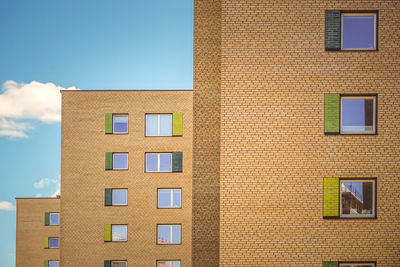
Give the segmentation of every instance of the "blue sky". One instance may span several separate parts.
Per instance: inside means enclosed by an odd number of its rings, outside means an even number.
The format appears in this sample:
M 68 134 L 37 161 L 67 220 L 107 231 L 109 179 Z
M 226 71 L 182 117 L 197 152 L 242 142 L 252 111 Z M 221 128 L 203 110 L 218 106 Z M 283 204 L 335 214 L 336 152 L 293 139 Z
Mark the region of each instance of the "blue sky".
M 0 5 L 0 152 L 0 228 L 5 229 L 0 248 L 0 266 L 14 266 L 15 248 L 15 197 L 44 196 L 52 196 L 58 192 L 60 172 L 60 100 L 58 90 L 66 88 L 75 89 L 192 89 L 193 2 L 186 0 L 167 1 L 163 0 L 144 1 L 134 0 L 59 1 L 49 0 L 1 0 Z

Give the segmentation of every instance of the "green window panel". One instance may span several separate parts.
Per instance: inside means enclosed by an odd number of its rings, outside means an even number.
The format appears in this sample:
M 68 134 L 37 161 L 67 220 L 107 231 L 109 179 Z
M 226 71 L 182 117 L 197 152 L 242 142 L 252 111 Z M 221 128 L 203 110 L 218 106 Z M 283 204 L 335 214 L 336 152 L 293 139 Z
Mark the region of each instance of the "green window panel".
M 105 224 L 104 233 L 104 241 L 108 242 L 111 241 L 111 224 Z
M 49 261 L 48 260 L 44 260 L 44 267 L 49 267 Z
M 338 217 L 339 215 L 339 178 L 324 178 L 324 209 L 323 214 L 324 218 L 328 217 Z
M 173 152 L 172 155 L 172 172 L 182 172 L 182 163 L 183 153 L 181 152 Z
M 50 213 L 48 212 L 45 213 L 45 219 L 44 217 L 45 222 L 45 226 L 49 226 L 50 224 Z
M 325 134 L 339 134 L 340 130 L 340 95 L 338 94 L 325 94 L 324 97 L 324 126 Z
M 45 249 L 49 248 L 49 239 L 47 236 L 44 241 L 44 248 L 47 248 Z
M 108 134 L 112 134 L 113 132 L 113 120 L 112 113 L 106 113 L 105 116 L 105 133 Z
M 108 170 L 112 170 L 113 168 L 113 153 L 111 152 L 106 152 L 105 157 L 105 169 Z
M 110 188 L 106 188 L 105 191 L 105 206 L 112 206 L 112 189 Z
M 183 113 L 173 113 L 173 136 L 182 136 L 183 134 Z
M 324 263 L 323 261 L 323 267 L 337 267 L 339 266 L 338 262 L 328 261 L 330 262 L 325 261 Z
M 111 267 L 111 260 L 104 260 L 104 267 Z

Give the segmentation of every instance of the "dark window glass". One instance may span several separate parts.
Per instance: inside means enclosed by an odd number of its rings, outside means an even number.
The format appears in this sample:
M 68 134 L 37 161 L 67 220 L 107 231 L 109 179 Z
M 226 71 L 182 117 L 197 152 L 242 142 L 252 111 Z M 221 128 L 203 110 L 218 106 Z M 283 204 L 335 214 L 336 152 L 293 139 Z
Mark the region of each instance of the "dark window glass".
M 374 189 L 374 181 L 356 181 L 341 181 L 341 216 L 348 217 L 373 217 L 375 212 L 374 209 L 374 198 L 375 194 Z

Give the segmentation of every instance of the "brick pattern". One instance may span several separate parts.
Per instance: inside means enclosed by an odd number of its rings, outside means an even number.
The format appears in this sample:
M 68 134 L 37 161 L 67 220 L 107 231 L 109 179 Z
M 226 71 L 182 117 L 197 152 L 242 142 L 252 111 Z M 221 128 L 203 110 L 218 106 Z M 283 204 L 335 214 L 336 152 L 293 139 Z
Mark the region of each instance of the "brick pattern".
M 323 261 L 377 261 L 377 266 L 398 266 L 400 261 L 400 194 L 400 135 L 398 123 L 400 116 L 400 49 L 400 1 L 329 1 L 315 0 L 290 1 L 230 0 L 222 2 L 221 78 L 220 219 L 220 265 L 257 266 L 321 266 Z M 323 177 L 377 177 L 377 219 L 347 219 L 323 220 Z M 378 135 L 324 135 L 324 93 L 357 94 L 378 94 Z M 325 10 L 379 10 L 378 34 L 379 51 L 324 51 Z
M 60 260 L 60 249 L 44 249 L 44 240 L 49 237 L 60 237 L 60 226 L 45 226 L 45 212 L 60 212 L 60 199 L 54 198 L 17 198 L 16 239 L 16 267 L 37 266 L 44 266 L 44 260 Z M 59 220 L 62 220 L 61 215 Z
M 325 49 L 328 50 L 340 50 L 341 48 L 341 11 L 337 10 L 326 10 L 325 15 Z
M 340 95 L 338 94 L 325 94 L 324 99 L 324 130 L 326 134 L 339 134 L 340 130 Z
M 339 182 L 339 178 L 324 178 L 324 205 L 323 216 L 326 217 L 338 217 L 339 215 L 339 186 L 340 186 Z
M 219 221 L 220 215 L 219 211 L 220 191 L 219 183 L 220 163 L 220 114 L 221 102 L 220 85 L 221 63 L 221 0 L 194 0 L 194 45 L 193 49 L 194 57 L 194 79 L 193 83 L 194 93 L 193 106 L 194 122 L 193 161 L 193 244 L 193 267 L 203 267 L 219 266 Z
M 61 211 L 63 218 L 61 226 L 61 266 L 72 267 L 94 267 L 103 266 L 105 260 L 127 260 L 129 266 L 156 266 L 156 259 L 180 259 L 183 266 L 191 266 L 192 222 L 192 103 L 193 91 L 81 91 L 71 92 L 62 92 L 62 105 L 61 196 Z M 183 112 L 183 137 L 145 137 L 145 113 L 175 113 Z M 175 173 L 145 173 L 145 152 L 172 152 L 183 151 L 183 172 Z M 156 225 L 161 223 L 168 224 L 182 224 L 182 245 L 156 245 Z M 157 209 L 157 188 L 171 188 L 182 188 L 182 209 Z M 129 134 L 105 134 L 105 113 L 129 113 Z M 105 155 L 106 151 L 129 152 L 129 170 L 105 170 Z M 104 242 L 104 224 L 128 224 L 128 242 Z M 128 188 L 128 206 L 105 206 L 105 188 Z

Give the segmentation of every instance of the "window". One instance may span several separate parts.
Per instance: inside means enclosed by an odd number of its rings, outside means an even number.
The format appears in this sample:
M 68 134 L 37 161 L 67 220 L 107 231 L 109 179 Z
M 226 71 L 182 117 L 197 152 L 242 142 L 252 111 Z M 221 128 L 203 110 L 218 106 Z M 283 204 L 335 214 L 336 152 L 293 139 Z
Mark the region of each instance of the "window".
M 127 241 L 127 225 L 112 225 L 112 241 L 115 242 Z
M 50 238 L 48 239 L 49 247 L 50 248 L 59 248 L 59 238 Z
M 127 262 L 125 261 L 111 261 L 111 267 L 127 267 Z
M 181 244 L 181 225 L 157 225 L 157 244 Z
M 339 267 L 374 267 L 377 265 L 373 262 L 355 262 L 353 263 L 341 263 L 340 262 Z
M 146 136 L 172 136 L 172 114 L 146 114 Z
M 324 178 L 324 203 L 323 218 L 327 219 L 338 218 L 376 218 L 376 178 Z
M 158 208 L 181 208 L 181 189 L 158 189 Z
M 172 153 L 159 153 L 155 154 L 151 153 L 147 153 L 146 156 L 146 172 L 171 172 L 172 170 Z
M 325 50 L 329 51 L 352 50 L 377 50 L 377 12 L 372 11 L 370 12 L 355 12 L 351 13 L 338 10 L 326 10 L 325 15 Z
M 112 189 L 112 205 L 127 205 L 127 189 Z
M 59 213 L 50 213 L 49 216 L 49 225 L 59 225 Z
M 163 260 L 158 260 L 157 263 L 157 267 L 179 267 L 181 266 L 181 262 L 178 260 L 172 260 L 174 261 L 168 260 L 169 261 Z
M 326 135 L 339 134 L 376 134 L 377 95 L 363 96 L 346 95 L 334 94 L 324 94 L 324 130 Z
M 128 133 L 128 116 L 126 115 L 113 115 L 112 119 L 113 121 L 113 133 Z
M 375 189 L 376 191 L 375 183 L 375 179 L 367 179 L 363 180 L 355 179 L 354 180 L 348 179 L 340 179 L 340 217 L 356 218 L 363 217 L 367 218 L 370 217 L 375 217 Z
M 52 260 L 48 261 L 48 267 L 59 267 L 59 261 L 55 261 Z
M 341 41 L 341 50 L 376 50 L 376 13 L 341 13 Z
M 341 96 L 341 123 L 340 134 L 373 134 L 377 131 L 375 129 L 376 107 L 376 96 Z
M 121 170 L 128 169 L 128 154 L 126 153 L 114 153 L 112 154 L 113 158 L 113 169 L 116 170 Z

